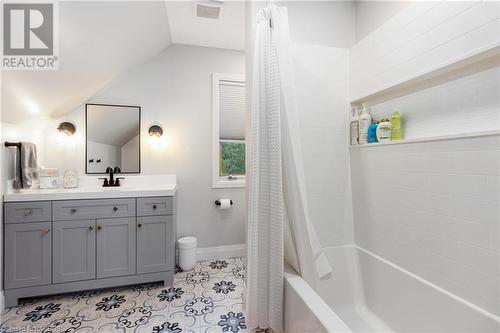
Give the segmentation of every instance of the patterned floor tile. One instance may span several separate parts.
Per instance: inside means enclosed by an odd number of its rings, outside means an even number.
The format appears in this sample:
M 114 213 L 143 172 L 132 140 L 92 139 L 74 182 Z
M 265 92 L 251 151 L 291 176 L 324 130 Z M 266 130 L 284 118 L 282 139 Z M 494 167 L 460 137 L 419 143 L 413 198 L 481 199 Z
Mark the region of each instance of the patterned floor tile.
M 138 285 L 80 292 L 24 300 L 22 304 L 15 308 L 7 309 L 0 316 L 0 333 L 21 332 L 40 332 L 44 333 L 61 332 L 73 332 L 83 333 L 98 332 L 109 333 L 113 332 L 156 333 L 207 333 L 218 332 L 241 333 L 246 331 L 243 303 L 245 288 L 246 258 L 231 258 L 218 260 L 198 262 L 193 271 L 176 273 L 173 286 L 164 286 L 160 283 Z

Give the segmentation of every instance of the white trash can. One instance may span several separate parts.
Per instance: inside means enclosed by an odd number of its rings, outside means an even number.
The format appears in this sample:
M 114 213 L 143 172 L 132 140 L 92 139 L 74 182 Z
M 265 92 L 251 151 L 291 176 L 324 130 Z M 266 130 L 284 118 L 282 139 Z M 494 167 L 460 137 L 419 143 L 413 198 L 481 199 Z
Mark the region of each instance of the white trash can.
M 189 271 L 195 268 L 196 260 L 197 237 L 184 237 L 177 240 L 178 245 L 178 259 L 180 268 L 184 271 Z

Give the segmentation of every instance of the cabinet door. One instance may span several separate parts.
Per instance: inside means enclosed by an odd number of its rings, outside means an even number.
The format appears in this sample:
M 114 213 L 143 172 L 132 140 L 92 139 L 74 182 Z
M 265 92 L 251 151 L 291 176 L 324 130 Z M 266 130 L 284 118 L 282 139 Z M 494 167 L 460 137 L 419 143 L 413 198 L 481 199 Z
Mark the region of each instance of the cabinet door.
M 53 223 L 53 282 L 55 283 L 95 279 L 96 271 L 96 264 L 95 259 L 96 247 L 95 220 L 78 220 L 76 221 L 58 221 Z
M 174 270 L 175 246 L 173 231 L 173 216 L 162 216 L 140 217 L 137 220 L 137 273 L 147 273 Z
M 125 218 L 99 219 L 97 221 L 97 277 L 102 278 L 129 275 L 136 274 L 136 221 L 135 217 L 129 217 Z
M 38 223 L 27 223 L 9 224 L 5 225 L 5 252 L 4 256 L 5 260 L 5 289 L 51 284 L 51 222 L 40 222 Z

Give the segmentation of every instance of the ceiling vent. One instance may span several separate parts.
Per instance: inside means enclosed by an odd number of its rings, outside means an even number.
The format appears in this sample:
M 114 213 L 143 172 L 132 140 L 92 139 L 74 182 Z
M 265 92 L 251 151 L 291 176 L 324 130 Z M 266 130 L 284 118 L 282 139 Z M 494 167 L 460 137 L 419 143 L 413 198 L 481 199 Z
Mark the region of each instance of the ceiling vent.
M 195 12 L 197 17 L 200 17 L 214 19 L 219 19 L 221 14 L 222 8 L 224 4 L 224 1 L 210 0 L 208 1 L 196 1 L 195 4 Z

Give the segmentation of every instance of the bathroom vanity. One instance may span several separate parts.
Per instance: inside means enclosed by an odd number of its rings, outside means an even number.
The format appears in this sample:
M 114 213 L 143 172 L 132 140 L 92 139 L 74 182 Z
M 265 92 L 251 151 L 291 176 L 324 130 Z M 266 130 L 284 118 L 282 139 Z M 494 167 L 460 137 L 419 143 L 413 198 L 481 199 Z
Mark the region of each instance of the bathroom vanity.
M 107 190 L 99 188 L 96 177 L 94 188 L 86 187 L 74 190 L 30 191 L 6 194 L 4 199 L 4 272 L 5 307 L 16 306 L 20 298 L 159 281 L 163 281 L 165 285 L 172 285 L 175 268 L 175 243 L 176 235 L 175 200 L 175 177 L 155 182 L 166 185 L 134 186 L 125 186 L 119 189 Z

